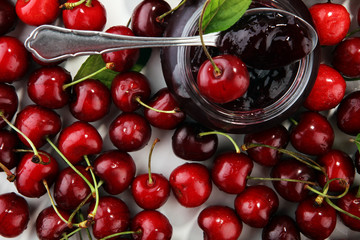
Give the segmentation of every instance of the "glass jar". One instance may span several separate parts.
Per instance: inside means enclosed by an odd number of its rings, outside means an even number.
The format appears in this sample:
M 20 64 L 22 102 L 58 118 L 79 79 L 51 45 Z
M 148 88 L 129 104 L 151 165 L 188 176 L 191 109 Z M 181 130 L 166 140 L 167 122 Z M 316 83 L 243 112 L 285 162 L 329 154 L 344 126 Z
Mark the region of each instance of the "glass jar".
M 311 54 L 290 66 L 292 74 L 285 74 L 285 78 L 289 83 L 284 91 L 272 101 L 269 102 L 265 105 L 243 109 L 229 107 L 229 104 L 225 105 L 221 105 L 208 101 L 205 97 L 201 95 L 197 87 L 196 78 L 191 70 L 191 58 L 192 47 L 166 47 L 161 49 L 161 61 L 164 77 L 167 85 L 182 109 L 192 118 L 207 127 L 212 129 L 230 133 L 245 133 L 257 131 L 268 128 L 282 122 L 291 116 L 301 107 L 303 102 L 310 91 L 315 81 L 320 61 L 320 49 L 318 45 Z M 197 34 L 198 26 L 198 21 L 204 1 L 202 0 L 190 0 L 181 8 L 172 15 L 164 35 L 170 37 L 181 36 L 189 36 Z M 296 14 L 312 24 L 311 16 L 306 7 L 301 0 L 254 0 L 251 7 L 256 6 L 269 7 L 283 9 Z

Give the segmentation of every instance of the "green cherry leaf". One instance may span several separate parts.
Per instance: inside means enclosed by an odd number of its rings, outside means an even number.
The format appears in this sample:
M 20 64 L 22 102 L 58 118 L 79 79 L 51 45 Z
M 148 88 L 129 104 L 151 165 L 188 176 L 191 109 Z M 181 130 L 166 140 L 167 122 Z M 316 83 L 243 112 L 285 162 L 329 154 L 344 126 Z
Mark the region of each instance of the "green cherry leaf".
M 211 0 L 204 13 L 203 21 L 203 25 L 204 33 L 209 33 L 223 31 L 229 28 L 237 22 L 246 11 L 249 7 L 252 1 L 253 0 Z
M 360 152 L 360 132 L 356 137 L 355 139 L 355 143 L 357 147 L 359 152 Z

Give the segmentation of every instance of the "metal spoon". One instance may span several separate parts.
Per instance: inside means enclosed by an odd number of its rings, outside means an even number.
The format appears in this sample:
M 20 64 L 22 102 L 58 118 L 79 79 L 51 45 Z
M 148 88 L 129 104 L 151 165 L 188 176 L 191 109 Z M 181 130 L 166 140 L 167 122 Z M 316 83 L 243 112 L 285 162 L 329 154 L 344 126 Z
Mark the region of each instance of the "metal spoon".
M 139 37 L 119 35 L 96 31 L 73 30 L 51 25 L 43 25 L 35 28 L 26 40 L 24 44 L 28 51 L 32 53 L 35 57 L 44 62 L 53 62 L 63 60 L 70 57 L 74 57 L 84 55 L 100 54 L 120 50 L 136 48 L 162 47 L 177 46 L 201 46 L 200 36 L 180 37 Z M 285 10 L 270 8 L 253 8 L 248 10 L 245 14 L 254 14 L 266 12 L 274 12 L 279 13 L 285 16 L 292 16 L 298 19 L 308 31 L 309 37 L 312 41 L 312 46 L 311 50 L 308 54 L 312 52 L 317 45 L 318 39 L 315 29 L 307 22 L 303 19 Z M 205 45 L 210 46 L 216 46 L 216 44 L 219 33 L 212 33 L 203 35 Z

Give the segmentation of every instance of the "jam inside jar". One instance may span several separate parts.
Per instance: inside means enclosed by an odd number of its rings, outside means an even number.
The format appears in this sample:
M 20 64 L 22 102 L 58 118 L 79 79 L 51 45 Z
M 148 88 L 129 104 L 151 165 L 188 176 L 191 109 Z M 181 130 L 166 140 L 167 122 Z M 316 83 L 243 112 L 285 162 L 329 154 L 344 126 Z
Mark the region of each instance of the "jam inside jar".
M 302 104 L 314 83 L 320 60 L 319 45 L 313 52 L 299 61 L 285 66 L 271 69 L 259 69 L 248 66 L 250 77 L 250 85 L 246 95 L 232 102 L 220 105 L 209 101 L 199 93 L 196 83 L 197 72 L 200 66 L 206 59 L 201 47 L 166 47 L 161 50 L 161 57 L 163 72 L 166 83 L 183 110 L 193 119 L 212 129 L 233 133 L 245 133 L 252 132 L 267 128 L 279 123 L 292 115 Z M 204 1 L 189 1 L 171 17 L 164 36 L 187 36 L 196 35 L 198 30 L 198 20 Z M 311 23 L 311 17 L 306 6 L 299 0 L 290 1 L 284 0 L 254 0 L 251 7 L 269 7 L 283 9 L 294 13 Z M 214 56 L 222 53 L 220 49 L 211 47 L 209 52 Z

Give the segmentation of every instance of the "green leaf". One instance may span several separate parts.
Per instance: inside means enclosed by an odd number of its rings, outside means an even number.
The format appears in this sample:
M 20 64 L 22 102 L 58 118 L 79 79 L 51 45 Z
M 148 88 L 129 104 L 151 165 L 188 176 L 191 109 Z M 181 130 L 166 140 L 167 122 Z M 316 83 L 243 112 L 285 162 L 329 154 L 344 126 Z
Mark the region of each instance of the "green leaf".
M 360 152 L 360 132 L 356 137 L 355 139 L 355 143 L 357 147 L 359 152 Z
M 223 31 L 229 28 L 237 22 L 246 11 L 249 7 L 252 1 L 253 0 L 211 0 L 204 13 L 203 22 L 202 26 L 205 33 L 209 33 Z

